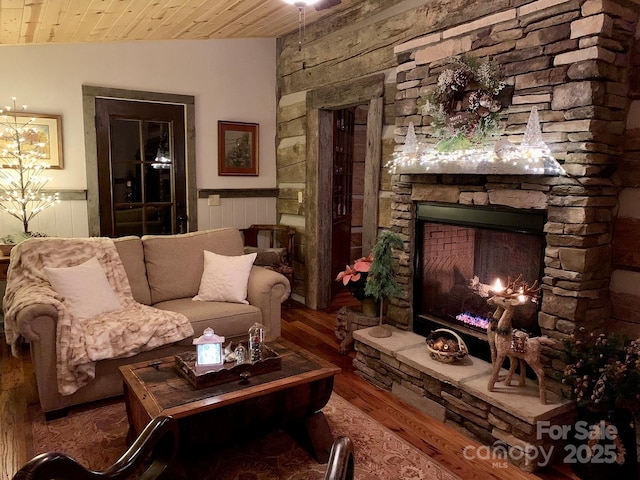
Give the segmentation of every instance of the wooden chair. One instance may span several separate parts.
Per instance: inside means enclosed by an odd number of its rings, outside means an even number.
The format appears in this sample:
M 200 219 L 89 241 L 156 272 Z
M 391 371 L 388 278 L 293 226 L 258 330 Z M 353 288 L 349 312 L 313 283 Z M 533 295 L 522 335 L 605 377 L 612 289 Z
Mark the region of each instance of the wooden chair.
M 153 419 L 131 446 L 115 463 L 103 472 L 96 472 L 88 470 L 66 454 L 55 452 L 44 453 L 33 458 L 14 475 L 12 480 L 123 480 L 128 478 L 150 460 L 148 467 L 137 478 L 143 480 L 168 479 L 166 480 L 186 479 L 184 469 L 179 465 L 174 469 L 172 468 L 176 462 L 179 444 L 179 431 L 177 421 L 171 417 L 161 416 Z M 325 472 L 324 480 L 354 480 L 354 448 L 351 439 L 343 436 L 336 439 L 332 446 Z
M 353 480 L 354 476 L 354 449 L 353 444 L 349 437 L 342 436 L 336 439 L 333 444 L 325 473 L 324 480 Z
M 179 431 L 177 423 L 172 417 L 161 416 L 153 419 L 142 432 L 134 442 L 120 458 L 103 472 L 95 472 L 87 469 L 75 460 L 64 453 L 54 452 L 44 453 L 35 457 L 25 465 L 13 476 L 13 480 L 115 480 L 124 480 L 150 461 L 145 471 L 137 477 L 141 480 L 150 480 L 164 478 L 168 479 L 173 478 L 171 469 L 177 456 L 179 443 Z
M 289 280 L 293 290 L 294 272 L 293 265 L 295 229 L 285 225 L 254 224 L 249 227 L 241 230 L 244 237 L 245 253 L 249 253 L 256 252 L 258 255 L 255 262 L 255 265 L 265 266 L 286 276 Z

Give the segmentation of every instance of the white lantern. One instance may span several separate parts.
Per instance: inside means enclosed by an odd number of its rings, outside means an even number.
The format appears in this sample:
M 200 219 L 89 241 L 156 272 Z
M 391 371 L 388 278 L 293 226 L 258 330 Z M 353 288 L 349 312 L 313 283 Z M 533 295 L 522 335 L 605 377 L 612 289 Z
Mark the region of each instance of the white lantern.
M 225 338 L 215 334 L 212 328 L 205 328 L 203 335 L 193 340 L 193 344 L 196 345 L 197 350 L 196 369 L 196 373 L 204 373 L 208 371 L 213 371 L 220 370 L 223 366 L 224 362 L 223 351 L 223 345 Z

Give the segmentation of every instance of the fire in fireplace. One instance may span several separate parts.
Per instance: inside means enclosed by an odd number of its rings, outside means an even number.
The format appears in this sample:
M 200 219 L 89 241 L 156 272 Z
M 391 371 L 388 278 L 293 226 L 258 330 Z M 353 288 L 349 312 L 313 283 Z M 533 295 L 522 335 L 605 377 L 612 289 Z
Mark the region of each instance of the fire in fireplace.
M 530 285 L 536 280 L 540 281 L 543 269 L 545 213 L 534 211 L 428 203 L 422 203 L 417 206 L 415 284 L 414 312 L 414 332 L 426 335 L 435 327 L 452 328 L 465 337 L 472 354 L 485 358 L 486 328 L 493 311 L 486 303 L 492 286 L 498 279 L 505 285 L 519 275 Z M 519 308 L 514 320 L 514 327 L 526 330 L 533 334 L 540 334 L 537 319 L 538 305 L 532 303 L 526 308 Z M 473 348 L 474 343 L 481 345 Z

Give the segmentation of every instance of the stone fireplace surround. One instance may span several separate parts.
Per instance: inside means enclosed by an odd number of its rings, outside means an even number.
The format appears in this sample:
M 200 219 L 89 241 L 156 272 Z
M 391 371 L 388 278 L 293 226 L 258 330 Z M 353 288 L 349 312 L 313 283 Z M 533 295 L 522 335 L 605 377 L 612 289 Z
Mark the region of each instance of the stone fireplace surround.
M 500 65 L 513 94 L 509 105 L 503 107 L 506 138 L 515 143 L 520 142 L 532 106 L 538 107 L 543 138 L 569 175 L 563 176 L 434 174 L 400 171 L 392 176 L 392 230 L 402 235 L 406 247 L 397 256 L 396 278 L 403 288 L 403 295 L 391 299 L 385 321 L 397 329 L 389 341 L 407 340 L 401 345 L 386 345 L 384 339 L 370 339 L 365 330 L 354 333 L 357 353 L 354 365 L 361 376 L 390 391 L 400 387 L 420 398 L 432 400 L 446 409 L 443 416 L 486 444 L 499 439 L 511 445 L 533 445 L 539 440 L 533 437 L 537 420 L 519 409 L 517 396 L 510 405 L 497 406 L 486 390 L 487 373 L 451 369 L 431 364 L 421 338 L 413 335 L 413 274 L 416 204 L 422 202 L 505 207 L 546 212 L 544 270 L 541 305 L 537 320 L 542 333 L 556 341 L 554 347 L 544 347 L 543 355 L 548 391 L 562 392 L 563 342 L 582 329 L 588 332 L 605 329 L 610 313 L 609 295 L 612 229 L 619 192 L 610 178 L 622 153 L 623 137 L 628 110 L 630 50 L 638 17 L 638 5 L 616 0 L 542 0 L 531 2 L 513 2 L 517 7 L 444 30 L 433 32 L 397 46 L 396 137 L 396 150 L 402 148 L 409 124 L 413 122 L 418 140 L 429 142 L 430 119 L 419 114 L 419 100 L 426 95 L 452 57 L 463 53 L 482 58 L 489 56 Z M 539 418 L 552 418 L 561 423 L 565 407 Z
M 480 205 L 508 206 L 512 208 L 546 210 L 547 222 L 544 229 L 546 242 L 544 276 L 542 280 L 542 299 L 538 322 L 542 333 L 558 341 L 555 347 L 545 347 L 543 361 L 547 377 L 555 381 L 548 382 L 548 389 L 559 392 L 561 388 L 560 380 L 564 366 L 562 359 L 563 342 L 575 331 L 577 325 L 585 327 L 589 331 L 603 328 L 608 314 L 608 294 L 612 208 L 616 202 L 616 189 L 612 187 L 587 188 L 566 177 L 522 177 L 516 176 L 490 177 L 423 175 L 400 175 L 395 183 L 394 222 L 407 241 L 397 280 L 403 284 L 404 298 L 393 299 L 388 316 L 398 328 L 410 330 L 412 321 L 413 271 L 416 203 L 423 201 Z
M 389 307 L 387 321 L 397 327 L 388 345 L 384 339 L 369 338 L 366 330 L 354 332 L 356 355 L 354 366 L 359 375 L 378 386 L 401 394 L 403 398 L 420 403 L 433 402 L 442 408 L 442 420 L 459 427 L 471 437 L 487 445 L 505 445 L 517 452 L 549 447 L 554 443 L 538 437 L 537 422 L 548 421 L 555 425 L 571 424 L 572 409 L 562 398 L 561 376 L 565 365 L 562 360 L 563 341 L 573 333 L 577 324 L 592 329 L 602 328 L 608 311 L 609 245 L 597 242 L 608 241 L 612 208 L 616 201 L 616 188 L 600 186 L 588 188 L 567 177 L 435 175 L 398 175 L 394 185 L 394 227 L 406 238 L 405 251 L 399 255 L 400 267 L 396 279 L 403 284 L 404 297 L 393 299 Z M 413 267 L 416 205 L 424 201 L 483 206 L 490 205 L 547 212 L 545 234 L 546 244 L 541 310 L 537 317 L 542 334 L 556 340 L 555 347 L 543 347 L 543 358 L 548 390 L 555 393 L 546 407 L 539 404 L 535 382 L 531 380 L 525 392 L 498 383 L 497 394 L 487 392 L 490 364 L 469 356 L 466 364 L 447 366 L 429 358 L 424 337 L 412 333 Z M 538 470 L 537 460 L 525 461 L 526 455 L 514 463 L 525 471 Z M 556 453 L 563 449 L 556 444 Z M 587 215 L 592 221 L 584 222 Z
M 419 105 L 452 57 L 464 52 L 479 58 L 490 57 L 500 65 L 506 81 L 514 89 L 509 105 L 503 105 L 506 139 L 519 144 L 532 107 L 538 108 L 543 138 L 570 176 L 428 174 L 399 172 L 392 176 L 392 229 L 405 239 L 405 250 L 399 256 L 397 279 L 403 286 L 403 296 L 391 300 L 387 321 L 400 329 L 412 330 L 413 274 L 416 202 L 427 202 L 506 207 L 518 209 L 546 211 L 544 271 L 541 306 L 538 321 L 542 333 L 556 340 L 556 347 L 545 348 L 543 359 L 550 389 L 557 392 L 561 389 L 563 341 L 583 326 L 588 332 L 603 329 L 609 317 L 609 294 L 612 228 L 618 192 L 610 177 L 622 152 L 622 139 L 628 107 L 629 50 L 632 44 L 639 7 L 610 0 L 540 0 L 533 2 L 516 2 L 517 7 L 441 31 L 430 33 L 397 46 L 396 149 L 402 148 L 409 123 L 413 123 L 418 141 L 429 142 L 430 119 L 420 114 Z
M 487 445 L 505 444 L 519 452 L 540 447 L 549 448 L 553 442 L 538 438 L 537 426 L 539 421 L 548 421 L 555 425 L 571 424 L 572 408 L 562 399 L 563 343 L 579 325 L 591 330 L 603 327 L 608 311 L 611 211 L 616 202 L 616 189 L 611 186 L 584 186 L 569 177 L 441 175 L 401 175 L 394 179 L 393 227 L 405 238 L 405 251 L 399 255 L 400 268 L 396 277 L 403 286 L 403 297 L 391 300 L 386 321 L 397 328 L 390 340 L 369 338 L 365 329 L 354 333 L 356 353 L 354 366 L 359 375 L 380 387 L 394 391 L 410 401 L 434 402 L 442 408 L 441 419 L 460 428 L 470 436 Z M 542 301 L 538 321 L 542 334 L 556 340 L 555 347 L 543 347 L 543 362 L 547 379 L 547 390 L 553 392 L 548 406 L 539 405 L 535 381 L 531 381 L 524 392 L 499 382 L 496 395 L 486 390 L 491 365 L 479 359 L 468 357 L 468 364 L 446 366 L 429 358 L 424 337 L 412 333 L 413 267 L 416 205 L 424 201 L 456 204 L 505 206 L 518 209 L 546 211 L 544 274 L 542 281 Z M 537 462 L 513 461 L 524 470 L 538 470 Z M 556 445 L 555 450 L 561 452 L 562 448 Z

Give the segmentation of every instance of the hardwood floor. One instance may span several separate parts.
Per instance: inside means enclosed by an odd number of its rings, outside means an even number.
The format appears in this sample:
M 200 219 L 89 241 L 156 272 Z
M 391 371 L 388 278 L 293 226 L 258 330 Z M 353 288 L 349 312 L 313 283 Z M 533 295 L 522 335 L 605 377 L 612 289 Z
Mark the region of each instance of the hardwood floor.
M 534 475 L 525 473 L 514 467 L 492 468 L 491 461 L 465 460 L 462 455 L 463 447 L 476 444 L 457 431 L 400 400 L 391 393 L 375 387 L 356 375 L 352 366 L 353 352 L 343 356 L 338 353 L 338 343 L 333 330 L 337 310 L 344 305 L 356 305 L 350 294 L 338 295 L 330 308 L 323 311 L 314 311 L 294 303 L 290 308 L 283 308 L 282 336 L 317 355 L 330 361 L 341 368 L 342 372 L 335 377 L 334 391 L 464 480 L 559 480 L 578 479 L 563 465 L 554 466 Z M 37 394 L 27 347 L 22 350 L 18 358 L 12 357 L 9 347 L 3 341 L 0 350 L 1 389 L 0 394 L 0 480 L 9 480 L 17 469 L 33 455 L 33 451 L 30 422 L 27 415 L 27 404 L 37 403 Z

